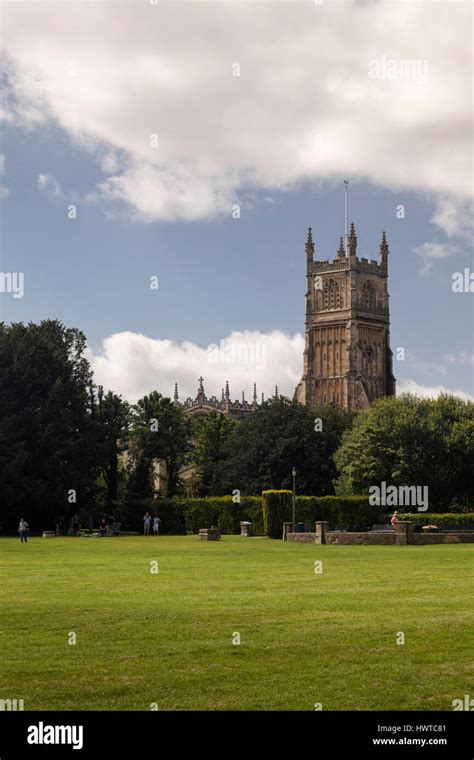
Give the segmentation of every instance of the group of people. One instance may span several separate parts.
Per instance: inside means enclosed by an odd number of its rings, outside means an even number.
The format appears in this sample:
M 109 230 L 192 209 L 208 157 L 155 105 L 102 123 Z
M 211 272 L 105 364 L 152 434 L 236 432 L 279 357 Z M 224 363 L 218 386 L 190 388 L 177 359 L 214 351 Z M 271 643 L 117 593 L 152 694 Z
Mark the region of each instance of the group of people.
M 100 536 L 112 535 L 116 536 L 120 535 L 121 527 L 121 523 L 115 519 L 111 518 L 107 521 L 105 517 L 103 517 L 99 526 L 99 532 Z
M 78 515 L 76 514 L 68 519 L 66 517 L 58 516 L 56 519 L 55 532 L 57 536 L 66 535 L 77 535 L 83 527 L 82 526 Z
M 144 528 L 144 535 L 150 535 L 150 527 L 152 527 L 153 535 L 159 535 L 159 531 L 161 520 L 157 515 L 153 517 L 147 512 L 143 518 Z

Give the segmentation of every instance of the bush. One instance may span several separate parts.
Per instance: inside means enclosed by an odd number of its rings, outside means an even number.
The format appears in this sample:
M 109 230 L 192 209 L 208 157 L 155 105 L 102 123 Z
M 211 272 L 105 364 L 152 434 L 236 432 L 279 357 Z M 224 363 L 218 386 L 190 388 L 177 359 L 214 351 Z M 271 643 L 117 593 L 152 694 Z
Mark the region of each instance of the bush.
M 265 534 L 272 538 L 282 538 L 283 526 L 283 522 L 291 520 L 292 502 L 292 492 L 288 490 L 267 490 L 262 492 L 262 505 L 264 529 Z

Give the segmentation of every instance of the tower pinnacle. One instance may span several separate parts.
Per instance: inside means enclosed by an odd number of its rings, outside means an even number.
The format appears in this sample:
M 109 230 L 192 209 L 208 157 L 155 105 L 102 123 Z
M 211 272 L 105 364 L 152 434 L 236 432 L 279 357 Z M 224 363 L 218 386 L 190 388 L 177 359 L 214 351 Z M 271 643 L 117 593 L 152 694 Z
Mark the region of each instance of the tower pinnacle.
M 314 244 L 312 236 L 312 229 L 310 226 L 308 229 L 307 239 L 305 247 L 307 261 L 311 261 L 313 260 L 314 250 Z
M 354 222 L 352 222 L 350 227 L 350 231 L 348 240 L 349 254 L 351 256 L 356 256 L 357 248 L 357 237 Z
M 343 237 L 340 237 L 340 243 L 339 248 L 337 252 L 337 257 L 343 259 L 341 258 L 345 258 L 346 255 L 344 246 Z

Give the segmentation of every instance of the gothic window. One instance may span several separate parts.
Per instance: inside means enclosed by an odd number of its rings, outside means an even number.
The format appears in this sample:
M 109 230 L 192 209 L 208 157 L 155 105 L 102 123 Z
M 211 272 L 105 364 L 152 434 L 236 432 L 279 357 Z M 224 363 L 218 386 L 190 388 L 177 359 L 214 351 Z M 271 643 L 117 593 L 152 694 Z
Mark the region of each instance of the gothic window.
M 369 309 L 375 309 L 376 301 L 376 295 L 375 288 L 372 282 L 366 281 L 363 286 L 362 293 L 362 305 Z
M 331 279 L 326 282 L 324 290 L 324 309 L 335 309 L 340 308 L 340 294 L 339 287 L 336 281 Z

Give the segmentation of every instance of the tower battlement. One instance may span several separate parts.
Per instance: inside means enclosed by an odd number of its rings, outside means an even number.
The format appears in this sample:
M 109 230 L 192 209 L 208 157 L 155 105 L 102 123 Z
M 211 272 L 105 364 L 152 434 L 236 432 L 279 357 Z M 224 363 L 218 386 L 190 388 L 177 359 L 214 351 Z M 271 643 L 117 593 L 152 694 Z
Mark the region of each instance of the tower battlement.
M 380 275 L 384 273 L 385 269 L 383 262 L 375 260 L 370 260 L 366 258 L 352 257 L 354 258 L 347 257 L 344 259 L 337 258 L 333 260 L 313 260 L 308 263 L 308 267 L 314 275 L 324 272 L 333 272 L 344 271 L 353 268 L 363 271 L 371 272 L 375 274 Z

